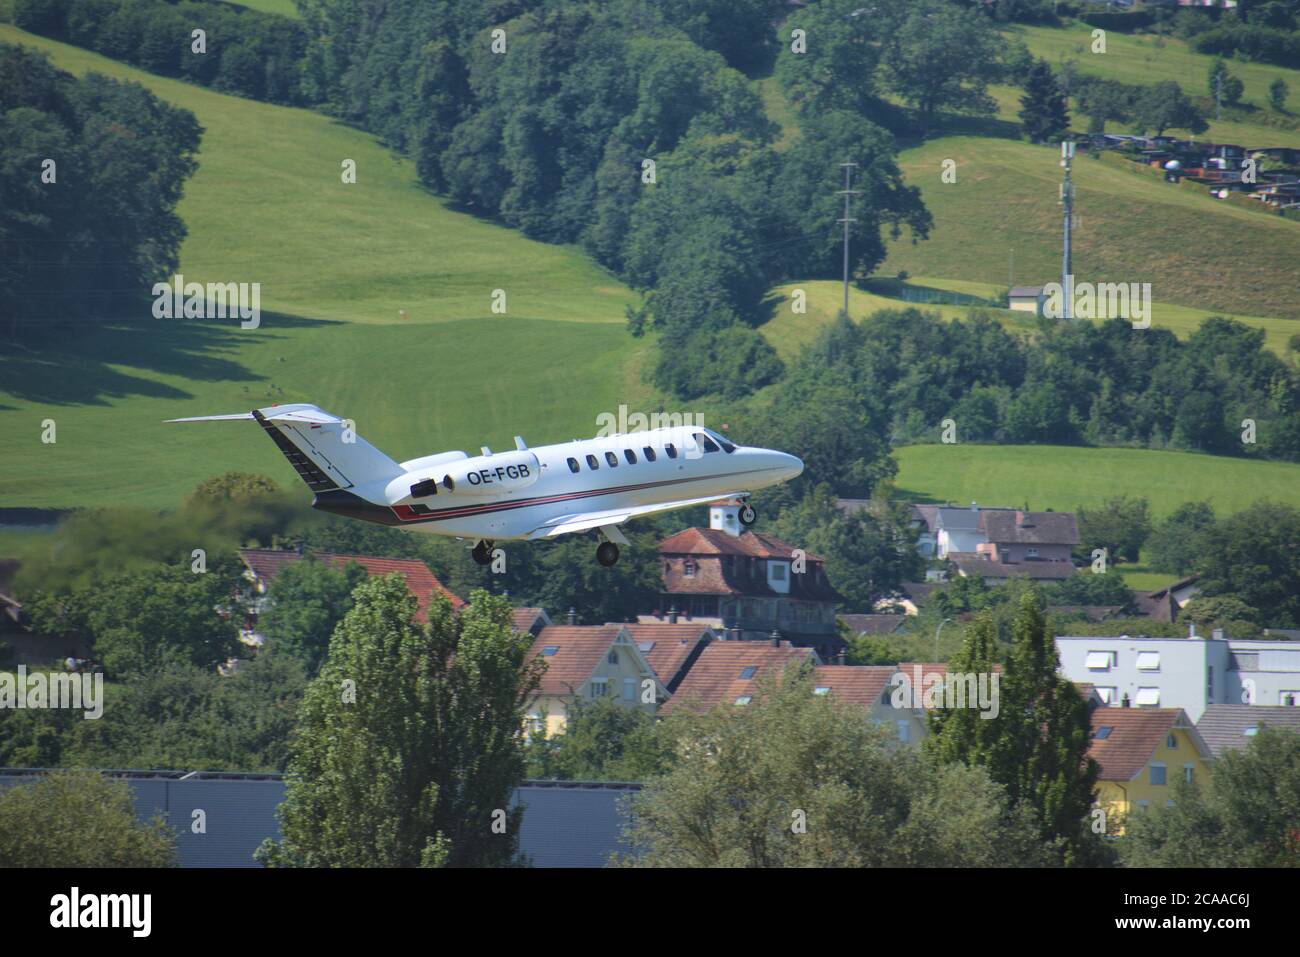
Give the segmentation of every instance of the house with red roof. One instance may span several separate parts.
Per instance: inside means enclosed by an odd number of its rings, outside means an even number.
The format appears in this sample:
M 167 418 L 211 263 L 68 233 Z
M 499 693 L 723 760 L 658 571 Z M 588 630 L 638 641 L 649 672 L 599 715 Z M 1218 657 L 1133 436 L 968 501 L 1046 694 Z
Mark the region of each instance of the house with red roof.
M 465 606 L 463 600 L 446 589 L 425 563 L 415 560 L 380 558 L 324 552 L 305 553 L 299 549 L 239 549 L 240 556 L 246 567 L 245 576 L 250 585 L 243 602 L 247 610 L 245 626 L 240 637 L 246 644 L 261 645 L 261 639 L 256 633 L 256 618 L 271 597 L 270 592 L 275 577 L 287 564 L 309 558 L 340 568 L 352 563 L 360 564 L 370 576 L 378 577 L 394 573 L 401 574 L 418 603 L 415 620 L 427 624 L 430 604 L 435 597 L 446 599 L 455 610 Z
M 779 678 L 791 664 L 812 667 L 822 663 L 812 648 L 794 646 L 788 641 L 773 639 L 768 641 L 723 640 L 710 642 L 702 651 L 662 710 L 665 714 L 680 708 L 704 711 L 721 704 L 744 706 L 752 701 L 759 679 L 766 677 Z
M 827 695 L 862 709 L 868 719 L 887 728 L 891 737 L 904 744 L 916 744 L 929 732 L 924 709 L 910 706 L 896 707 L 894 692 L 900 668 L 893 666 L 818 665 L 813 669 L 814 695 Z
M 540 657 L 547 665 L 537 691 L 526 707 L 530 731 L 546 730 L 548 736 L 562 733 L 577 701 L 611 700 L 619 706 L 654 714 L 670 694 L 638 647 L 625 625 L 617 623 L 597 626 L 549 625 L 538 631 L 528 657 Z
M 1107 827 L 1110 834 L 1122 831 L 1122 816 L 1144 812 L 1152 806 L 1171 806 L 1176 783 L 1180 780 L 1194 782 L 1207 780 L 1213 758 L 1212 751 L 1182 708 L 1127 708 L 1097 707 L 1091 711 L 1089 754 L 1100 766 L 1096 804 L 1106 811 L 1108 817 L 1121 817 L 1117 825 Z
M 691 622 L 640 622 L 635 624 L 629 623 L 622 626 L 627 632 L 669 693 L 675 693 L 684 677 L 696 661 L 706 645 L 722 636 L 711 627 Z
M 661 607 L 653 617 L 670 621 L 684 620 L 705 624 L 743 640 L 767 640 L 775 634 L 795 646 L 814 649 L 823 657 L 830 658 L 845 647 L 836 627 L 836 605 L 844 600 L 827 581 L 823 559 L 770 536 L 743 529 L 738 520 L 740 503 L 730 499 L 710 505 L 710 528 L 687 528 L 659 544 L 663 580 Z

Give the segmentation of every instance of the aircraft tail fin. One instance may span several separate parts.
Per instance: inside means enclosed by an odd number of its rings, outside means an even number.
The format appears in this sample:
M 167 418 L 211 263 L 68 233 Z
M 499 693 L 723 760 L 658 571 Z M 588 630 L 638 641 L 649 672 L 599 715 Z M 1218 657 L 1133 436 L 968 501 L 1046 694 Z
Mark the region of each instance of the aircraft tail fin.
M 307 403 L 270 407 L 232 415 L 206 416 L 169 420 L 179 422 L 253 419 L 260 425 L 313 492 L 345 489 L 380 481 L 389 481 L 405 471 L 393 460 L 356 434 L 349 422 Z

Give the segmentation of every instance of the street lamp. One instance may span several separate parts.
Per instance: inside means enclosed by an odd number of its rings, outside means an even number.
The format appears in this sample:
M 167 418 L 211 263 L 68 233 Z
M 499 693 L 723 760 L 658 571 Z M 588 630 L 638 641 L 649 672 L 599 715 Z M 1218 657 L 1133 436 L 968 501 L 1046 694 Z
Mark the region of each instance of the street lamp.
M 935 642 L 935 656 L 934 661 L 937 662 L 939 657 L 939 639 L 941 631 L 944 625 L 952 621 L 952 618 L 945 618 L 940 623 L 936 629 Z

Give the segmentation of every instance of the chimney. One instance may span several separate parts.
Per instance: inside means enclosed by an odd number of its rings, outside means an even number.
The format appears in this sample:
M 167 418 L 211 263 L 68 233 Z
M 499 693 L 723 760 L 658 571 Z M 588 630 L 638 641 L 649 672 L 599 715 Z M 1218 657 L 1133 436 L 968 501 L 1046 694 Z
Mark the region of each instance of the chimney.
M 742 634 L 741 629 L 738 624 L 733 624 L 728 630 L 728 636 L 729 640 L 740 641 Z
M 772 647 L 781 647 L 781 635 L 779 630 L 775 629 L 771 632 L 770 639 Z
M 667 621 L 671 624 L 676 624 L 678 620 L 678 612 L 675 603 L 670 608 L 667 615 Z
M 577 624 L 576 608 L 572 607 L 568 610 L 567 617 L 566 615 L 568 625 L 573 626 Z
M 732 499 L 717 501 L 710 504 L 710 530 L 721 530 L 732 536 L 738 537 L 744 529 L 737 518 L 742 504 Z
M 846 665 L 846 652 L 844 649 L 840 649 L 836 655 L 836 663 L 841 666 Z
M 1189 624 L 1189 638 L 1197 638 L 1196 623 L 1191 621 Z
M 1125 692 L 1122 697 L 1121 702 L 1121 707 L 1126 708 L 1132 707 L 1129 696 L 1127 692 Z
M 1223 640 L 1225 636 L 1223 628 L 1216 628 L 1212 630 L 1212 638 L 1215 640 Z

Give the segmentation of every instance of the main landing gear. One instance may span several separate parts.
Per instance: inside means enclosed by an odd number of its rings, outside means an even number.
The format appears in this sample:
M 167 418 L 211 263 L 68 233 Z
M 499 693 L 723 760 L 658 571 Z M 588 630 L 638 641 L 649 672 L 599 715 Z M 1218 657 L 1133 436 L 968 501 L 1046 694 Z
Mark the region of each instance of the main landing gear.
M 755 523 L 757 515 L 755 509 L 746 501 L 738 513 L 738 519 L 741 525 L 747 528 L 751 526 Z
M 604 541 L 598 547 L 596 553 L 597 560 L 599 564 L 606 567 L 610 567 L 616 564 L 619 558 L 620 551 L 617 544 L 611 541 Z
M 479 540 L 473 547 L 471 554 L 475 563 L 481 566 L 487 566 L 491 561 L 494 548 L 494 543 L 486 540 Z

